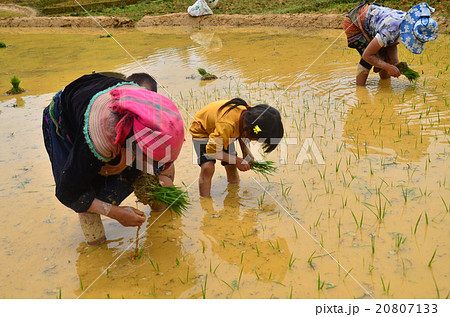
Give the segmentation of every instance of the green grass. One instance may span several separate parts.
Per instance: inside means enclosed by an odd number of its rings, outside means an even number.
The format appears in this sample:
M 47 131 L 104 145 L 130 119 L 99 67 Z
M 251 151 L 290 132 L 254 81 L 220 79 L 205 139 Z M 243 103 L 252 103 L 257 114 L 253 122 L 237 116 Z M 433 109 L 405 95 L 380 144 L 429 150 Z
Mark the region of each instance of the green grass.
M 25 17 L 26 15 L 21 13 L 12 11 L 0 10 L 0 18 L 17 17 Z
M 257 14 L 280 13 L 345 13 L 351 10 L 359 1 L 351 0 L 292 0 L 276 1 L 256 0 L 252 1 L 240 0 L 228 0 L 219 2 L 217 7 L 213 9 L 214 14 Z M 134 21 L 138 21 L 144 16 L 149 15 L 153 16 L 174 13 L 186 13 L 187 8 L 192 5 L 195 1 L 191 0 L 175 0 L 171 1 L 155 0 L 148 0 L 130 5 L 121 5 L 109 8 L 105 8 L 106 5 L 98 6 L 98 10 L 89 10 L 90 14 L 97 15 L 128 17 Z M 82 16 L 87 15 L 81 10 L 74 12 L 71 6 L 77 5 L 75 1 L 61 0 L 41 0 L 37 1 L 27 0 L 0 0 L 0 3 L 12 3 L 31 6 L 40 10 L 47 8 L 64 6 L 71 10 L 64 15 L 72 14 Z M 378 4 L 406 11 L 418 2 L 406 0 L 400 2 L 397 0 L 378 0 Z M 426 1 L 439 12 L 445 16 L 449 16 L 448 9 L 444 1 L 434 0 Z M 111 2 L 114 0 L 78 0 L 82 5 L 100 3 Z

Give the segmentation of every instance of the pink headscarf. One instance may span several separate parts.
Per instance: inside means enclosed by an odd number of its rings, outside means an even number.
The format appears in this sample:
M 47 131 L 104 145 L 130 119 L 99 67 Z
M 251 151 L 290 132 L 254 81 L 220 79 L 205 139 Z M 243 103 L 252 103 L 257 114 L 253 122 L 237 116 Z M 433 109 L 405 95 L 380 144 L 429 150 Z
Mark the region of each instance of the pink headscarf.
M 183 121 L 178 109 L 174 103 L 166 97 L 155 92 L 144 89 L 130 89 L 117 87 L 110 92 L 113 102 L 111 106 L 112 110 L 122 115 L 124 115 L 115 127 L 116 135 L 115 144 L 123 144 L 133 128 L 135 139 L 141 149 L 146 156 L 155 161 L 164 163 L 173 161 L 179 156 L 184 139 L 184 132 Z

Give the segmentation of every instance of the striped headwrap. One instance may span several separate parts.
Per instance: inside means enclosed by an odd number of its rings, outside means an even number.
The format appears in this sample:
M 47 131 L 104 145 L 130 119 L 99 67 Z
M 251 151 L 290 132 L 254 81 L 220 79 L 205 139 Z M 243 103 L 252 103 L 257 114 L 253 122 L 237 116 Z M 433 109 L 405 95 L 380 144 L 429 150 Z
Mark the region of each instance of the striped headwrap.
M 119 87 L 111 90 L 110 94 L 113 101 L 111 109 L 122 117 L 115 127 L 116 136 L 115 140 L 115 144 L 123 144 L 133 128 L 134 137 L 143 153 L 148 157 L 154 161 L 165 163 L 174 161 L 179 155 L 184 139 L 184 132 L 183 121 L 178 109 L 174 103 L 166 97 L 155 92 L 144 89 L 127 89 L 123 87 Z

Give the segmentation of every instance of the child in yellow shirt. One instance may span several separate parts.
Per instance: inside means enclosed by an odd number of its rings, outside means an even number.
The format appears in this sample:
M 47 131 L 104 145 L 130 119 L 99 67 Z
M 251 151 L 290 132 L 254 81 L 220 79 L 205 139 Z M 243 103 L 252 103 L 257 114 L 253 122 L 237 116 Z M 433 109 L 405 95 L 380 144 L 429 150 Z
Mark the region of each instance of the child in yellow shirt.
M 251 107 L 242 98 L 235 98 L 229 101 L 223 100 L 215 101 L 202 108 L 195 116 L 190 128 L 194 146 L 198 159 L 198 164 L 201 168 L 199 180 L 200 197 L 209 197 L 210 193 L 212 177 L 214 173 L 216 159 L 221 160 L 227 174 L 228 183 L 239 183 L 239 175 L 237 170 L 248 171 L 253 157 L 243 140 L 257 141 L 261 142 L 265 153 L 269 153 L 275 149 L 283 136 L 284 132 L 279 111 L 265 104 L 258 105 Z M 243 158 L 237 156 L 234 145 L 234 140 L 238 140 L 242 150 Z

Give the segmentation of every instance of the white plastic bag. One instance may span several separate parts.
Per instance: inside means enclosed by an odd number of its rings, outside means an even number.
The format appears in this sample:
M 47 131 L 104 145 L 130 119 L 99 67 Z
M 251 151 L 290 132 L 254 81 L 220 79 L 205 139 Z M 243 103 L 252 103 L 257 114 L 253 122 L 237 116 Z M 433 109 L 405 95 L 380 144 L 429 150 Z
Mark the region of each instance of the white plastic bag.
M 197 0 L 191 7 L 190 5 L 187 11 L 188 11 L 189 15 L 196 17 L 206 15 L 212 15 L 213 13 L 212 11 L 206 2 L 211 0 Z M 217 4 L 218 0 L 212 0 L 210 1 L 214 2 L 214 8 Z

